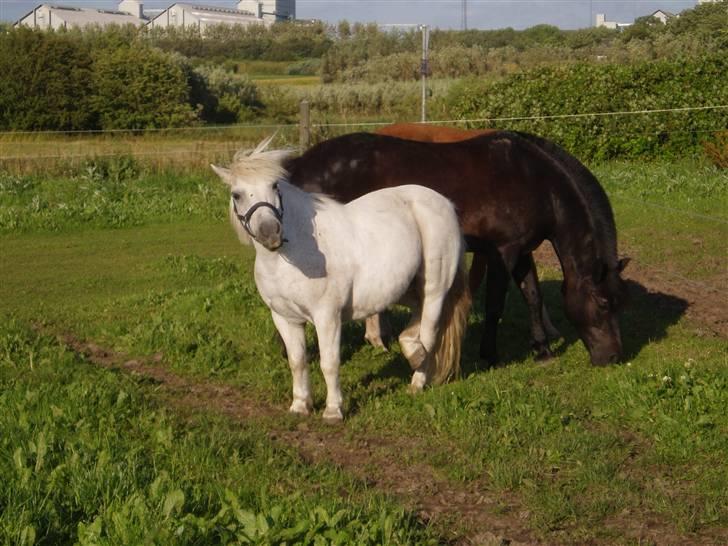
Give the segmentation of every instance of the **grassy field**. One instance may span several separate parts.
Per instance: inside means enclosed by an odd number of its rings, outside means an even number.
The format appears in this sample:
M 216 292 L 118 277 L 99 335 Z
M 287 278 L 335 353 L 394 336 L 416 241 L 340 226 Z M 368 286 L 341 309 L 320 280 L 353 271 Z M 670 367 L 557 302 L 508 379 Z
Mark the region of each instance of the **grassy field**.
M 464 379 L 413 397 L 406 393 L 408 368 L 396 345 L 386 354 L 364 345 L 361 324 L 344 328 L 342 382 L 348 417 L 343 427 L 326 428 L 318 415 L 305 420 L 289 416 L 290 373 L 273 338 L 274 327 L 252 281 L 252 251 L 240 247 L 225 220 L 226 194 L 210 173 L 154 174 L 136 163 L 123 161 L 59 177 L 0 175 L 0 474 L 0 543 L 161 544 L 255 543 L 260 544 L 431 544 L 462 540 L 499 543 L 500 537 L 557 544 L 722 543 L 728 541 L 728 416 L 727 340 L 695 334 L 695 326 L 675 300 L 635 287 L 635 298 L 622 320 L 627 364 L 594 369 L 561 310 L 558 271 L 546 268 L 543 281 L 547 304 L 566 339 L 556 344 L 557 359 L 544 365 L 529 356 L 526 314 L 520 299 L 511 293 L 499 340 L 506 366 L 491 370 L 480 369 L 476 357 L 482 314 L 476 304 L 464 352 Z M 727 175 L 705 165 L 612 163 L 594 167 L 614 203 L 622 246 L 652 267 L 725 287 Z M 315 404 L 319 414 L 324 403 L 324 386 L 314 357 Z M 168 375 L 165 383 L 133 363 L 137 361 Z M 170 390 L 171 377 L 185 388 Z M 406 317 L 396 311 L 394 321 L 400 325 Z

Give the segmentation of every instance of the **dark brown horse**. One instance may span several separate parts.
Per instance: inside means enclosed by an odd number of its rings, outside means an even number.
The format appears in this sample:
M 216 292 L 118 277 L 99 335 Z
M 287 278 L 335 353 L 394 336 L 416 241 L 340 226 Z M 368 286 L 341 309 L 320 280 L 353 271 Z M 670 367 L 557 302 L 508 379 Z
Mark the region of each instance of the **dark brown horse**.
M 558 339 L 561 335 L 551 322 L 546 308 L 542 300 L 535 263 L 530 253 L 523 257 L 524 274 L 518 286 L 530 312 L 531 333 L 532 337 L 531 345 L 535 352 L 535 359 L 542 360 L 552 356 L 546 339 Z M 445 126 L 416 123 L 394 123 L 378 129 L 375 133 L 411 140 L 426 142 L 456 142 L 496 132 L 496 129 L 461 129 Z M 488 263 L 488 255 L 474 252 L 470 272 L 470 293 L 475 294 L 483 280 Z M 384 346 L 379 334 L 382 330 L 377 316 L 367 320 L 367 339 L 375 345 Z M 495 274 L 504 275 L 501 265 L 497 259 L 490 267 Z M 496 309 L 504 303 L 500 301 L 504 294 L 500 293 L 492 297 L 496 297 Z M 487 300 L 485 308 L 491 308 L 491 316 L 502 312 L 496 312 Z
M 567 316 L 575 326 L 595 365 L 618 361 L 622 348 L 617 312 L 626 292 L 620 274 L 626 262 L 617 258 L 616 232 L 612 211 L 605 193 L 593 175 L 577 160 L 558 146 L 532 135 L 499 131 L 491 134 L 453 143 L 428 143 L 364 133 L 354 133 L 323 142 L 286 164 L 291 182 L 306 190 L 326 193 L 346 202 L 376 189 L 405 184 L 421 184 L 432 188 L 451 199 L 456 205 L 469 249 L 488 256 L 487 303 L 484 335 L 481 342 L 481 356 L 490 361 L 496 360 L 496 330 L 502 313 L 509 272 L 518 285 L 532 268 L 530 253 L 547 238 L 552 243 L 560 260 L 564 276 L 562 288 Z

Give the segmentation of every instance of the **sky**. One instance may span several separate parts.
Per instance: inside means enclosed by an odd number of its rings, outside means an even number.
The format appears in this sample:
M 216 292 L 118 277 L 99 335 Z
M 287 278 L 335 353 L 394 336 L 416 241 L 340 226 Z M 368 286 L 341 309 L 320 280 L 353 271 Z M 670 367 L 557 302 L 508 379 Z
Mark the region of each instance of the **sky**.
M 595 13 L 604 13 L 608 21 L 628 23 L 641 16 L 650 14 L 659 9 L 675 13 L 696 6 L 697 0 L 467 0 L 467 27 L 475 29 L 493 29 L 509 27 L 521 29 L 540 24 L 549 24 L 565 29 L 585 28 L 594 24 Z M 302 19 L 320 19 L 330 23 L 346 20 L 353 22 L 375 22 L 379 24 L 424 24 L 443 29 L 461 29 L 462 14 L 462 0 L 296 0 L 297 18 Z M 44 1 L 40 0 L 0 0 L 0 20 L 14 21 Z M 44 0 L 48 3 L 71 6 L 115 9 L 118 3 L 113 0 Z M 235 7 L 235 0 L 185 0 L 191 3 Z M 148 8 L 162 8 L 172 4 L 176 0 L 145 0 L 144 5 Z

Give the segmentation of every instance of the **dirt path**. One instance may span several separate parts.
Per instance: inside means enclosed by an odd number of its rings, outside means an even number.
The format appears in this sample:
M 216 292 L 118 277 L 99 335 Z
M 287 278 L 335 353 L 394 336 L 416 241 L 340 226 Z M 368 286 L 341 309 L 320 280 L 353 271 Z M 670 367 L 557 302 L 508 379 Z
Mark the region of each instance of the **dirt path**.
M 268 431 L 270 438 L 287 446 L 295 446 L 305 462 L 333 464 L 350 473 L 369 485 L 394 496 L 406 507 L 434 526 L 440 534 L 454 544 L 509 544 L 513 546 L 540 543 L 528 528 L 524 519 L 528 517 L 515 499 L 489 493 L 487 484 L 474 482 L 467 485 L 451 484 L 426 463 L 409 464 L 402 460 L 402 454 L 406 454 L 418 440 L 414 438 L 391 439 L 370 435 L 348 438 L 345 426 L 328 427 L 324 430 L 315 430 L 305 419 L 293 430 L 282 427 Z M 158 354 L 146 359 L 132 359 L 89 342 L 85 342 L 67 334 L 58 337 L 61 342 L 96 365 L 140 376 L 157 384 L 156 394 L 162 398 L 164 403 L 184 415 L 213 411 L 240 422 L 284 415 L 285 410 L 243 396 L 241 392 L 229 386 L 210 381 L 202 381 L 177 375 L 161 364 L 162 356 Z

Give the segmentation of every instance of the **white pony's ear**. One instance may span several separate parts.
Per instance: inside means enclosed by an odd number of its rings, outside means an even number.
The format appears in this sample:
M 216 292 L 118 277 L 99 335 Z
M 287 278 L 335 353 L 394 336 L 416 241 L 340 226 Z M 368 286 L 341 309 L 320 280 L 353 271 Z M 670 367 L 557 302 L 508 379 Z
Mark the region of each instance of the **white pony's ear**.
M 251 155 L 257 154 L 265 151 L 270 144 L 277 135 L 278 130 L 258 144 L 254 150 Z
M 232 187 L 234 179 L 232 173 L 229 169 L 212 164 L 210 165 L 213 170 L 220 178 L 225 184 Z

